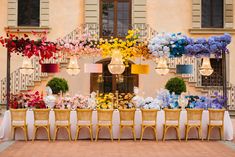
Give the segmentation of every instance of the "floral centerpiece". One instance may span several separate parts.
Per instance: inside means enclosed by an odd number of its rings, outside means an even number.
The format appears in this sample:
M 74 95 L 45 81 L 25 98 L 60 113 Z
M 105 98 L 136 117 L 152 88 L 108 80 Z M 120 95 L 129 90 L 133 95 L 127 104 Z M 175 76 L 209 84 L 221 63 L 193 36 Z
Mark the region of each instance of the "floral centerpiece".
M 97 104 L 96 109 L 111 109 L 113 108 L 114 98 L 114 94 L 112 93 L 106 94 L 100 93 L 102 94 L 99 94 L 96 101 L 97 101 Z
M 115 101 L 119 101 L 117 103 L 118 106 L 117 107 L 118 109 L 122 109 L 135 108 L 135 104 L 131 101 L 134 96 L 132 93 L 122 93 L 118 95 L 118 99 Z
M 11 95 L 10 107 L 15 109 L 20 108 L 46 108 L 45 101 L 44 103 L 43 98 L 37 90 L 36 92 L 32 93 L 22 93 L 15 95 Z

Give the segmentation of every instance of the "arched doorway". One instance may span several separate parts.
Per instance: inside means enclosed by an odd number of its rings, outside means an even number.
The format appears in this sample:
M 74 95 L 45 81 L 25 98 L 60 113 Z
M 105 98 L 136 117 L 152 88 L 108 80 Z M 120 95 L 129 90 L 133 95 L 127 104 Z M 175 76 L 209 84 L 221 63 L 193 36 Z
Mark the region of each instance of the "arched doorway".
M 96 74 L 94 73 L 90 74 L 90 92 L 97 91 L 99 91 L 99 93 L 114 93 L 117 91 L 120 93 L 133 93 L 133 90 L 134 86 L 139 86 L 139 76 L 136 74 L 131 74 L 131 64 L 133 64 L 133 62 L 129 61 L 128 64 L 129 66 L 127 67 L 122 75 L 114 75 L 109 72 L 108 67 L 109 62 L 110 64 L 111 58 L 105 58 L 107 59 L 103 59 L 95 63 L 101 63 L 103 66 L 103 73 L 101 74 Z

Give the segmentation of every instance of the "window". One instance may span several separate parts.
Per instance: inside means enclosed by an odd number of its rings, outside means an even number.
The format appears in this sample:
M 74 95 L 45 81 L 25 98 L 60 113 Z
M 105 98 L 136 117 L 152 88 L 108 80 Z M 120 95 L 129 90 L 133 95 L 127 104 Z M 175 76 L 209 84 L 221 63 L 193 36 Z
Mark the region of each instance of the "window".
M 98 62 L 96 63 L 102 63 L 103 65 L 103 73 L 101 74 L 91 74 L 90 77 L 90 92 L 95 91 L 95 92 L 98 91 L 101 93 L 110 93 L 110 92 L 114 93 L 117 91 L 120 93 L 133 93 L 133 89 L 135 85 L 136 86 L 138 87 L 138 75 L 134 74 L 131 74 L 131 62 L 129 62 L 129 66 L 127 67 L 122 75 L 113 75 L 109 72 L 108 68 L 108 64 L 109 64 L 111 59 L 105 59 Z
M 202 0 L 202 16 L 201 14 L 202 20 L 202 28 L 223 28 L 223 9 L 224 1 L 222 0 Z
M 39 26 L 40 24 L 39 20 L 40 14 L 40 0 L 18 0 L 18 26 Z
M 131 24 L 131 0 L 101 0 L 100 3 L 100 21 L 101 25 L 100 30 L 102 38 L 103 37 L 112 37 L 110 36 L 117 37 L 123 37 L 126 35 L 129 28 Z
M 210 59 L 211 65 L 214 70 L 215 71 L 211 74 L 213 75 L 207 76 L 202 76 L 202 86 L 223 86 L 223 80 L 222 65 L 222 59 Z

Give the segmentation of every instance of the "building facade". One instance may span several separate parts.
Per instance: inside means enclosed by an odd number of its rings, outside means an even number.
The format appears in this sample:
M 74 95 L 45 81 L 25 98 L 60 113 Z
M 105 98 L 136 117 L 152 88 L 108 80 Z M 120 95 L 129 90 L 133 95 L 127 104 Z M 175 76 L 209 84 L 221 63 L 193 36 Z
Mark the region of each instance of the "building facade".
M 234 27 L 234 16 L 235 0 L 138 0 L 43 0 L 0 0 L 0 36 L 4 36 L 7 31 L 18 34 L 29 33 L 32 31 L 38 31 L 49 30 L 48 39 L 54 41 L 59 38 L 73 38 L 73 35 L 83 31 L 98 35 L 100 37 L 108 37 L 113 36 L 122 38 L 130 28 L 139 28 L 142 39 L 149 39 L 157 32 L 165 32 L 180 33 L 193 37 L 208 37 L 225 33 L 229 33 L 234 37 L 235 30 Z M 41 74 L 39 69 L 31 77 L 23 76 L 19 73 L 19 68 L 22 63 L 22 57 L 16 55 L 12 55 L 11 60 L 11 84 L 11 89 L 13 93 L 28 90 L 36 90 L 43 91 L 48 80 L 54 76 L 62 77 L 68 80 L 70 89 L 69 93 L 72 95 L 78 93 L 88 94 L 96 85 L 89 74 L 83 72 L 84 63 L 93 63 L 93 58 L 83 58 L 79 59 L 79 66 L 82 68 L 80 74 L 72 77 L 66 73 L 66 62 L 61 63 L 61 69 L 60 73 L 53 75 Z M 211 60 L 212 65 L 216 73 L 210 78 L 203 78 L 198 72 L 198 68 L 202 60 L 193 58 L 183 58 L 175 60 L 169 60 L 169 66 L 174 71 L 176 63 L 189 63 L 194 65 L 194 73 L 190 76 L 178 76 L 184 78 L 188 86 L 188 91 L 192 94 L 203 94 L 212 93 L 217 90 L 221 91 L 221 82 L 222 78 L 221 69 L 221 61 L 217 60 Z M 151 60 L 142 62 L 150 65 L 150 73 L 147 75 L 138 75 L 138 82 L 133 79 L 131 87 L 137 85 L 143 91 L 145 96 L 154 96 L 159 89 L 163 88 L 168 79 L 177 75 L 172 72 L 165 76 L 161 76 L 155 73 L 156 62 Z M 233 85 L 235 85 L 235 63 L 232 58 L 235 58 L 235 41 L 233 40 L 229 47 L 230 54 L 227 55 L 227 69 L 229 93 L 229 103 L 234 105 L 233 99 L 234 95 Z M 0 46 L 0 63 L 2 63 L 0 67 L 1 93 L 1 101 L 4 103 L 2 95 L 4 95 L 6 78 L 6 49 Z M 125 88 L 128 84 L 119 87 L 117 78 L 112 78 L 112 85 L 108 85 L 109 79 L 105 80 L 106 82 L 100 89 L 108 91 L 121 90 L 130 90 Z M 100 62 L 102 58 L 95 58 L 95 61 Z M 140 62 L 136 59 L 135 64 Z M 35 62 L 35 67 L 38 68 Z

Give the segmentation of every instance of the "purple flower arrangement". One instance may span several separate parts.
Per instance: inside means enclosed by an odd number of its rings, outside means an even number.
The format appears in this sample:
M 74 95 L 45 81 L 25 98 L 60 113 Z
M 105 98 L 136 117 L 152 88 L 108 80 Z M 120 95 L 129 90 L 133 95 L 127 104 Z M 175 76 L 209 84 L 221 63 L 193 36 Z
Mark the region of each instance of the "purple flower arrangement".
M 217 94 L 219 93 L 214 93 L 214 95 L 210 97 L 200 96 L 186 96 L 186 97 L 188 100 L 188 104 L 186 108 L 199 108 L 206 109 L 210 108 L 217 109 L 221 109 L 227 106 L 225 106 L 225 100 L 226 102 L 227 98 L 225 98 L 221 95 Z
M 158 57 L 167 56 L 172 58 L 177 57 L 181 57 L 182 55 L 200 57 L 208 57 L 213 54 L 217 57 L 219 57 L 224 53 L 228 53 L 227 45 L 231 43 L 231 37 L 229 34 L 225 34 L 220 36 L 213 36 L 207 39 L 203 38 L 194 39 L 186 36 L 182 36 L 179 32 L 178 34 L 166 34 L 162 36 L 158 35 L 152 39 L 151 39 L 149 44 L 148 47 L 150 51 L 150 52 L 153 56 Z

